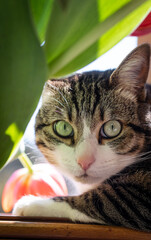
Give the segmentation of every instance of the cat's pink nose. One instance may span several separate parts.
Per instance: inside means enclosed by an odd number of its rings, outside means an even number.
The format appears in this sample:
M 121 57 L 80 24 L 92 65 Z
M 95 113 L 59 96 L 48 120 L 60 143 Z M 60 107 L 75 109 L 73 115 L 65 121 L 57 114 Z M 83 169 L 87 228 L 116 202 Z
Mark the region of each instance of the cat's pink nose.
M 77 161 L 80 166 L 81 166 L 83 170 L 87 170 L 92 164 L 95 160 L 93 156 L 83 156 L 79 157 Z

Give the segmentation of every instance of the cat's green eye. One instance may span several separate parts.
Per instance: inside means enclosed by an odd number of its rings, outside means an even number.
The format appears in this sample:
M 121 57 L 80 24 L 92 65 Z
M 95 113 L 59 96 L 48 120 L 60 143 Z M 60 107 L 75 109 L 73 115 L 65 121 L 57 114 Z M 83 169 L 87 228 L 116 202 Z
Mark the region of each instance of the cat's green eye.
M 121 123 L 119 121 L 115 120 L 111 120 L 107 122 L 102 126 L 101 131 L 102 136 L 108 138 L 113 138 L 117 136 L 121 133 L 122 127 Z
M 72 137 L 74 133 L 72 126 L 67 122 L 62 120 L 55 122 L 53 126 L 53 129 L 56 135 L 57 135 L 64 138 Z

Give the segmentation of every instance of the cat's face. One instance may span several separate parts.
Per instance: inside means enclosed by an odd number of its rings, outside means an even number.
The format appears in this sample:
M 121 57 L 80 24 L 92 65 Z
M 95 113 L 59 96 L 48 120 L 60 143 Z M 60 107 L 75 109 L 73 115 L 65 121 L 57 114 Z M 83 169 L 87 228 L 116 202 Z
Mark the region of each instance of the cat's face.
M 150 105 L 146 103 L 146 93 L 144 90 L 144 84 L 147 77 L 149 58 L 147 51 L 149 51 L 149 47 L 146 45 L 137 49 L 126 58 L 116 71 L 97 72 L 93 72 L 81 74 L 77 74 L 65 79 L 48 81 L 44 89 L 42 105 L 36 119 L 36 141 L 38 146 L 49 162 L 55 165 L 62 171 L 71 176 L 77 181 L 85 183 L 96 183 L 101 182 L 119 172 L 127 166 L 138 160 L 137 156 L 144 151 L 146 143 L 146 133 L 151 120 L 149 116 L 150 112 Z M 142 77 L 142 71 L 144 72 Z

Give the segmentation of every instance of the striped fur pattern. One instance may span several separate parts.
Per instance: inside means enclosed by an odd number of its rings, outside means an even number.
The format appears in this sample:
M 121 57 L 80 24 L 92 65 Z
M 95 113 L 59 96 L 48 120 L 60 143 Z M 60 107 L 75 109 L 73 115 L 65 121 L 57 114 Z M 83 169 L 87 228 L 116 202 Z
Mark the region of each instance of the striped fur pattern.
M 81 74 L 76 74 L 66 78 L 50 80 L 46 83 L 43 93 L 42 105 L 37 116 L 35 129 L 36 133 L 36 143 L 39 148 L 48 161 L 54 165 L 61 171 L 75 180 L 83 184 L 90 184 L 90 189 L 77 196 L 57 197 L 52 200 L 57 204 L 66 203 L 71 209 L 76 210 L 88 217 L 86 222 L 90 222 L 89 218 L 95 222 L 126 227 L 140 230 L 151 231 L 151 124 L 151 103 L 150 86 L 145 83 L 147 78 L 149 66 L 150 50 L 149 45 L 145 44 L 132 51 L 116 70 L 109 70 L 102 72 L 88 72 Z M 72 126 L 74 134 L 69 137 L 58 136 L 54 130 L 54 123 L 58 121 L 66 121 Z M 117 135 L 113 136 L 107 136 L 103 133 L 105 124 L 111 121 L 117 121 L 121 128 Z M 79 220 L 69 216 L 72 219 Z M 60 215 L 56 213 L 56 217 Z

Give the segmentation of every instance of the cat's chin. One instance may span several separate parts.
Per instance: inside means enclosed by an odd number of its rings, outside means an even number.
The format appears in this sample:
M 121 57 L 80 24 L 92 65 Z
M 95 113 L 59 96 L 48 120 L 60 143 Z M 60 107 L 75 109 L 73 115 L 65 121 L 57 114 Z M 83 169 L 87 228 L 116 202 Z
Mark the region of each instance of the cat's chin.
M 84 175 L 76 176 L 74 178 L 76 182 L 79 182 L 83 184 L 87 184 L 92 185 L 90 184 L 94 185 L 92 184 L 98 184 L 102 182 L 103 180 L 101 178 L 95 177 L 90 176 L 86 174 L 82 174 Z

